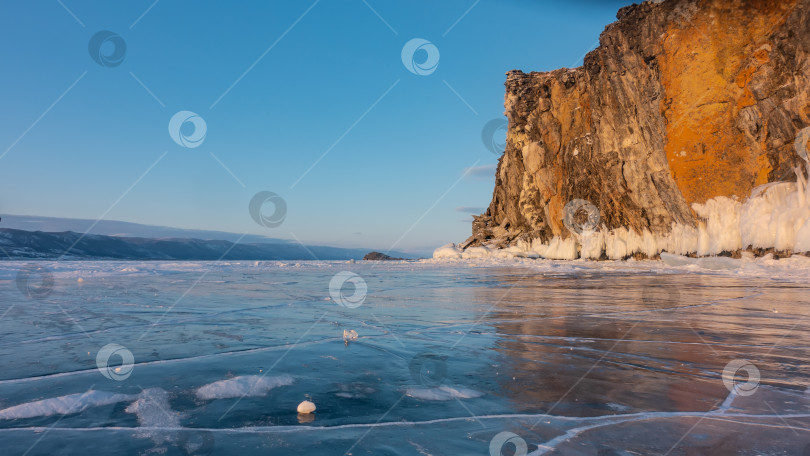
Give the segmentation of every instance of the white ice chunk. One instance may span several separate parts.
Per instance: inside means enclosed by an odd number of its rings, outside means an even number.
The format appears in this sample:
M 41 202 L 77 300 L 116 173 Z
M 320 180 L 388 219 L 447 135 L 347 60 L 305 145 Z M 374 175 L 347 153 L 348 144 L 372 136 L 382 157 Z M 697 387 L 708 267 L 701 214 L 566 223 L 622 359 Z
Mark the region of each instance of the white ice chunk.
M 292 385 L 294 379 L 288 375 L 272 376 L 266 376 L 250 375 L 248 376 L 240 376 L 225 380 L 222 380 L 205 385 L 199 388 L 196 393 L 197 397 L 204 400 L 228 398 L 247 396 L 263 396 L 276 387 Z
M 0 419 L 22 419 L 43 416 L 50 416 L 59 414 L 64 415 L 79 413 L 90 407 L 94 407 L 134 400 L 139 396 L 91 390 L 87 392 L 72 394 L 25 403 L 0 410 Z

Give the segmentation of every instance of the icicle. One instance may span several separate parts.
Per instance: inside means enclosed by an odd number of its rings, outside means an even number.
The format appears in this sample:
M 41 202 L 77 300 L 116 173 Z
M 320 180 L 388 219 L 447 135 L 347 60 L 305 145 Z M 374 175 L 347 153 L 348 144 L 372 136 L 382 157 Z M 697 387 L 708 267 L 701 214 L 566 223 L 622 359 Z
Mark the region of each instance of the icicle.
M 804 206 L 806 201 L 806 195 L 805 190 L 807 186 L 807 181 L 805 180 L 804 173 L 801 168 L 797 166 L 793 169 L 797 177 L 797 195 L 799 199 L 799 206 Z

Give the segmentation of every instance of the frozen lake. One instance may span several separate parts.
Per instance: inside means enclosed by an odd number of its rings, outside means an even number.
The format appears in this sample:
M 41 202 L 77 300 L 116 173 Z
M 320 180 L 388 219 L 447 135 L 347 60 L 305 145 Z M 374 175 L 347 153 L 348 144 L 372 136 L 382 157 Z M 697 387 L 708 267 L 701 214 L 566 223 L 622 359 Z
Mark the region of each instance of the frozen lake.
M 205 455 L 213 454 L 416 455 L 810 455 L 810 317 L 810 264 L 804 257 L 776 261 L 757 260 L 710 268 L 691 265 L 670 268 L 659 262 L 561 262 L 522 260 L 504 261 L 356 263 L 320 262 L 226 262 L 206 263 L 60 262 L 0 263 L 0 439 L 4 454 Z M 317 405 L 314 414 L 298 414 L 295 407 L 306 399 Z

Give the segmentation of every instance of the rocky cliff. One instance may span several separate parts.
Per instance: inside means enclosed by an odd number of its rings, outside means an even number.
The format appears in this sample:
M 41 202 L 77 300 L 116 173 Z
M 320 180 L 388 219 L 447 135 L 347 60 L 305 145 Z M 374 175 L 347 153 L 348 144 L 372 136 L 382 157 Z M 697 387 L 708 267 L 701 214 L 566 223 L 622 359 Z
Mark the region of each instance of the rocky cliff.
M 771 182 L 796 181 L 802 148 L 795 140 L 810 123 L 810 0 L 668 0 L 624 7 L 600 36 L 600 46 L 586 56 L 583 67 L 539 73 L 507 72 L 505 110 L 509 122 L 505 151 L 498 164 L 493 199 L 485 214 L 474 218 L 472 236 L 460 248 L 517 246 L 542 253 L 554 243 L 568 243 L 560 257 L 585 256 L 581 250 L 588 242 L 577 227 L 587 225 L 589 207 L 594 212 L 585 231 L 601 235 L 589 249 L 589 257 L 623 257 L 639 251 L 652 255 L 673 245 L 672 234 L 693 236 L 695 247 L 681 246 L 681 253 L 696 252 L 711 234 L 710 213 L 739 212 L 754 189 Z M 611 253 L 611 241 L 625 244 Z M 781 193 L 796 192 L 796 184 Z

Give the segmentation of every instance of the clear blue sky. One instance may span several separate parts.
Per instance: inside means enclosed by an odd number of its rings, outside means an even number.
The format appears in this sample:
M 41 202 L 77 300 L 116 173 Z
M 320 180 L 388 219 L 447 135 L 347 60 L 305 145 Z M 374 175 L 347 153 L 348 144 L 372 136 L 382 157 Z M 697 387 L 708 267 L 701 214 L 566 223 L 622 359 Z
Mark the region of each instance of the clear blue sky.
M 621 6 L 630 2 L 498 0 L 419 1 L 351 0 L 236 2 L 157 1 L 99 2 L 70 0 L 0 2 L 0 53 L 4 62 L 0 77 L 0 213 L 129 221 L 147 224 L 259 234 L 317 244 L 406 250 L 430 248 L 469 236 L 471 211 L 489 205 L 497 157 L 482 145 L 481 130 L 489 120 L 503 117 L 504 72 L 515 69 L 540 71 L 577 66 Z M 257 225 L 247 212 L 250 198 L 259 191 L 273 191 L 285 199 L 288 215 L 281 225 L 272 229 Z M 197 113 L 207 124 L 206 138 L 197 148 L 184 148 L 174 142 L 168 131 L 169 118 L 183 109 Z M 431 41 L 440 52 L 438 67 L 429 76 L 410 73 L 401 60 L 403 45 L 414 37 Z M 122 63 L 104 67 L 91 58 L 87 43 L 100 30 L 114 31 L 127 45 Z M 115 44 L 106 41 L 100 55 L 112 53 Z M 424 49 L 416 54 L 417 63 L 426 57 Z M 479 171 L 462 177 L 469 166 Z M 194 131 L 187 123 L 181 133 Z

